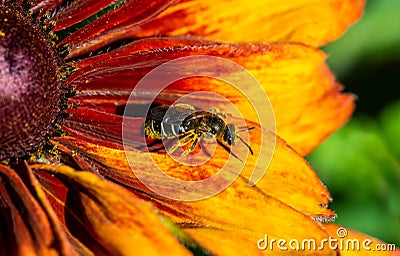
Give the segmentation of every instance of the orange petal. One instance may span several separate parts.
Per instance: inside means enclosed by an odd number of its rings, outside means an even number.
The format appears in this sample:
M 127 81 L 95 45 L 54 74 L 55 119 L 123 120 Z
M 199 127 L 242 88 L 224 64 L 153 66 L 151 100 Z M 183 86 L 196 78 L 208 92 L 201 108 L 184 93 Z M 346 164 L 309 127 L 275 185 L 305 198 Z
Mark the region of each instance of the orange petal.
M 334 248 L 335 244 L 340 250 L 342 256 L 367 256 L 371 255 L 376 256 L 399 256 L 400 252 L 399 248 L 396 248 L 395 244 L 388 244 L 371 237 L 335 224 L 323 224 L 323 226 L 335 241 L 332 245 Z
M 190 255 L 166 229 L 161 223 L 159 218 L 149 204 L 134 197 L 123 188 L 110 182 L 101 179 L 92 173 L 75 171 L 71 167 L 39 164 L 30 166 L 37 172 L 48 172 L 61 179 L 64 183 L 68 184 L 68 193 L 70 194 L 72 201 L 68 202 L 68 197 L 65 205 L 68 209 L 78 221 L 69 228 L 75 228 L 74 233 L 81 241 L 88 241 L 89 237 L 85 237 L 88 233 L 98 243 L 88 244 L 88 247 L 95 251 L 113 255 L 159 255 L 163 254 L 184 255 Z
M 273 45 L 267 53 L 232 60 L 242 65 L 254 75 L 263 87 L 269 98 L 275 115 L 276 123 L 276 133 L 297 151 L 303 155 L 308 154 L 317 146 L 331 133 L 343 125 L 350 117 L 354 109 L 353 95 L 341 94 L 341 87 L 335 82 L 335 78 L 325 63 L 326 56 L 321 51 L 311 48 L 289 44 Z M 254 112 L 247 105 L 245 99 L 235 103 L 247 120 L 255 120 Z M 251 94 L 251 88 L 249 88 L 248 95 L 256 96 Z M 223 92 L 215 88 L 216 92 L 220 92 L 225 96 Z M 233 94 L 232 98 L 237 95 Z
M 333 217 L 335 214 L 330 210 L 326 208 L 331 198 L 328 192 L 315 173 L 301 156 L 296 153 L 284 142 L 278 138 L 270 166 L 265 175 L 257 185 L 257 187 L 267 194 L 276 198 L 296 209 L 306 214 L 316 217 Z M 103 175 L 132 187 L 146 191 L 148 190 L 134 175 L 133 170 L 148 170 L 154 163 L 162 169 L 164 172 L 173 177 L 184 180 L 200 180 L 211 176 L 223 168 L 229 154 L 220 147 L 217 147 L 217 151 L 211 160 L 203 165 L 195 167 L 182 165 L 163 154 L 150 153 L 154 162 L 148 160 L 148 153 L 138 152 L 130 152 L 138 164 L 130 168 L 123 150 L 115 150 L 88 143 L 72 138 L 65 137 L 55 138 L 60 143 L 82 156 L 93 164 L 97 165 Z M 255 123 L 247 123 L 257 128 L 249 132 L 251 140 L 250 144 L 255 154 L 248 157 L 245 167 L 242 172 L 243 177 L 249 179 L 255 167 L 260 168 L 256 163 L 257 159 L 261 159 L 263 165 L 267 166 L 269 160 L 267 155 L 260 157 L 261 135 L 261 130 Z M 276 135 L 266 132 L 263 142 L 264 147 L 268 147 L 268 143 L 273 143 Z M 258 171 L 264 172 L 264 170 L 255 169 Z
M 210 228 L 186 228 L 182 230 L 184 230 L 188 235 L 194 239 L 203 246 L 217 255 L 230 255 L 234 256 L 237 255 L 244 256 L 248 255 L 248 256 L 269 254 L 273 252 L 267 251 L 263 251 L 257 248 L 257 241 L 253 241 L 252 239 L 247 236 L 243 234 L 239 234 L 236 232 Z
M 313 250 L 315 249 L 308 250 L 308 244 L 304 243 L 304 249 L 301 248 L 302 239 L 300 243 L 298 250 L 285 250 L 284 246 L 289 249 L 289 240 L 286 240 L 286 244 L 282 245 L 282 249 L 278 249 L 277 241 L 273 241 L 274 238 L 265 235 L 256 239 L 249 235 L 234 231 L 229 231 L 212 228 L 185 228 L 184 231 L 191 237 L 196 240 L 199 244 L 208 249 L 217 255 L 246 255 L 250 256 L 257 255 L 339 255 L 337 251 L 333 250 Z M 269 247 L 264 250 L 265 242 L 267 242 Z
M 276 42 L 299 42 L 313 46 L 321 46 L 341 36 L 348 26 L 356 21 L 361 15 L 365 2 L 364 0 L 345 0 L 313 1 L 309 0 L 295 1 L 258 0 L 252 1 L 227 1 L 196 0 L 194 1 L 185 1 L 169 9 L 156 19 L 141 26 L 132 33 L 137 37 L 144 37 L 157 34 L 178 35 L 196 35 L 215 40 L 245 42 L 257 41 Z
M 272 159 L 264 177 L 256 185 L 268 194 L 273 196 L 302 212 L 317 218 L 330 218 L 335 216 L 334 212 L 327 208 L 328 204 L 332 199 L 329 192 L 319 179 L 317 175 L 308 164 L 303 157 L 299 155 L 283 140 L 277 137 Z M 259 148 L 261 134 L 258 128 L 250 132 L 251 144 L 254 151 L 257 152 Z M 253 168 L 257 159 L 263 156 L 256 156 L 247 158 L 247 168 L 244 168 L 242 175 L 248 178 L 251 176 L 251 172 L 254 172 Z M 271 143 L 271 140 L 267 138 L 262 142 L 265 144 Z M 257 127 L 254 123 L 249 125 Z
M 239 177 L 231 186 L 222 192 L 214 196 L 207 199 L 193 202 L 180 202 L 162 199 L 154 200 L 160 202 L 161 206 L 159 210 L 176 223 L 180 223 L 184 227 L 190 225 L 209 228 L 201 234 L 191 236 L 198 242 L 212 252 L 221 252 L 225 249 L 222 243 L 218 246 L 215 239 L 221 238 L 221 242 L 228 245 L 235 242 L 242 247 L 238 253 L 243 252 L 252 243 L 254 248 L 259 240 L 268 237 L 268 241 L 283 239 L 287 241 L 294 239 L 301 241 L 305 239 L 314 239 L 318 245 L 322 240 L 328 238 L 325 233 L 321 231 L 319 224 L 315 222 L 309 217 L 298 212 L 272 197 L 265 194 L 253 187 L 249 187 L 246 181 Z M 336 255 L 335 251 L 326 248 L 320 251 L 322 255 Z M 225 232 L 224 238 L 217 232 L 213 232 L 214 229 L 224 230 L 230 232 Z M 265 248 L 266 253 L 272 251 L 276 253 L 277 249 L 275 246 L 271 248 Z M 310 252 L 302 251 L 298 255 L 306 255 Z M 194 229 L 190 234 L 196 233 L 198 229 Z M 233 233 L 231 241 L 228 233 Z
M 320 204 L 327 204 L 329 194 L 306 163 L 294 152 L 282 155 L 283 159 L 291 161 L 294 165 L 275 169 L 270 177 L 268 171 L 263 179 L 277 179 L 277 183 L 260 183 L 260 188 L 249 186 L 248 179 L 240 177 L 229 187 L 220 193 L 207 199 L 193 202 L 176 201 L 161 197 L 143 185 L 134 175 L 126 160 L 124 152 L 120 150 L 111 149 L 90 144 L 71 138 L 64 137 L 57 138 L 57 142 L 72 149 L 77 155 L 81 155 L 98 169 L 103 175 L 134 188 L 133 192 L 139 197 L 151 201 L 158 207 L 160 211 L 173 221 L 183 225 L 192 224 L 198 226 L 204 226 L 233 231 L 246 237 L 255 243 L 267 233 L 273 239 L 297 239 L 301 240 L 311 238 L 321 241 L 327 238 L 325 233 L 320 231 L 320 226 L 309 217 L 291 208 L 296 207 L 302 210 L 314 213 L 315 215 L 332 214 L 329 210 L 322 208 Z M 151 154 L 156 164 L 166 173 L 178 179 L 189 180 L 196 180 L 209 177 L 219 171 L 226 161 L 227 153 L 219 148 L 212 159 L 204 165 L 195 167 L 179 165 L 170 158 L 162 154 Z M 171 188 L 167 182 L 157 175 L 150 172 L 152 161 L 146 158 L 151 153 L 129 152 L 130 157 L 134 157 L 136 163 L 131 168 L 145 170 L 153 181 L 160 180 L 157 185 L 166 190 Z M 252 140 L 251 145 L 254 146 L 255 156 L 248 159 L 249 167 L 254 164 L 259 148 Z M 279 142 L 276 153 L 280 154 L 282 150 L 291 152 L 285 143 Z M 256 128 L 251 136 L 256 142 L 261 129 Z M 325 253 L 335 255 L 333 251 L 326 249 Z M 306 173 L 297 177 L 297 171 Z M 282 159 L 278 159 L 277 168 L 281 163 Z M 295 169 L 298 164 L 302 168 L 299 170 Z M 279 200 L 269 194 L 276 196 Z M 212 247 L 207 248 L 212 251 Z M 183 189 L 181 193 L 185 193 Z
M 259 41 L 272 42 L 298 42 L 313 46 L 321 46 L 341 36 L 346 29 L 360 17 L 364 6 L 364 0 L 341 0 L 314 1 L 310 0 L 294 1 L 258 0 L 250 1 L 237 0 L 231 1 L 191 0 L 193 1 L 181 1 L 174 6 L 170 7 L 155 19 L 145 20 L 135 19 L 136 13 L 142 11 L 144 7 L 134 12 L 124 11 L 124 5 L 70 36 L 62 43 L 72 43 L 75 48 L 85 48 L 95 50 L 109 43 L 127 38 L 141 38 L 160 35 L 176 36 L 181 35 L 189 35 L 205 37 L 209 39 L 234 42 L 255 42 Z M 134 7 L 138 8 L 136 2 L 129 3 Z M 156 1 L 167 5 L 169 1 Z M 124 22 L 120 22 L 122 12 L 124 18 Z M 153 10 L 153 15 L 158 13 Z
M 106 59 L 85 67 L 75 72 L 68 78 L 67 83 L 71 86 L 76 86 L 81 93 L 71 99 L 71 103 L 82 103 L 80 107 L 114 111 L 117 106 L 124 106 L 131 92 L 143 76 L 162 62 L 181 57 L 196 55 L 208 55 L 222 57 L 240 64 L 255 76 L 270 99 L 275 115 L 277 129 L 276 133 L 303 155 L 309 153 L 325 138 L 348 120 L 354 109 L 353 96 L 341 93 L 341 86 L 336 83 L 333 75 L 325 63 L 326 56 L 320 50 L 296 44 L 220 44 L 212 42 L 200 41 L 201 46 L 183 47 L 179 44 L 179 40 L 164 42 L 163 47 L 154 51 L 138 51 L 133 44 L 131 49 L 135 54 Z M 245 83 L 239 84 L 246 89 L 241 92 L 230 85 L 219 80 L 198 77 L 183 79 L 166 88 L 163 95 L 168 104 L 185 94 L 200 91 L 214 92 L 226 98 L 236 105 L 247 120 L 258 122 L 258 116 L 254 109 L 265 107 L 260 105 L 253 106 L 243 94 L 254 100 L 260 98 L 260 93 L 253 86 Z M 196 70 L 207 69 L 197 63 L 192 69 Z M 224 112 L 225 104 L 221 104 L 213 106 Z M 71 120 L 75 123 L 83 123 L 90 125 L 84 120 Z M 102 123 L 92 123 L 102 129 Z M 146 41 L 151 45 L 155 40 Z M 107 98 L 113 99 L 107 102 Z M 139 43 L 142 47 L 144 42 Z M 119 97 L 117 101 L 115 94 Z

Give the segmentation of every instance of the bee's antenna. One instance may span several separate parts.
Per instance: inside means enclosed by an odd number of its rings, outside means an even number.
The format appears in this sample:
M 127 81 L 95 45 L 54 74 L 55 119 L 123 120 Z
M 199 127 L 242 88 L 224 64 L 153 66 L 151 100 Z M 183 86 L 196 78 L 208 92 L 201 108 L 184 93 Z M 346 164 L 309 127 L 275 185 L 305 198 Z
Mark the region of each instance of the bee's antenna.
M 228 153 L 232 155 L 236 158 L 243 163 L 243 161 L 237 156 L 232 152 L 230 148 L 218 140 L 217 139 L 217 143 L 225 149 Z
M 257 127 L 253 127 L 243 126 L 241 127 L 237 127 L 239 128 L 238 132 L 241 132 L 253 130 Z
M 246 141 L 244 141 L 241 137 L 237 135 L 237 136 L 248 148 L 251 154 L 254 155 L 253 151 L 249 145 L 248 145 Z

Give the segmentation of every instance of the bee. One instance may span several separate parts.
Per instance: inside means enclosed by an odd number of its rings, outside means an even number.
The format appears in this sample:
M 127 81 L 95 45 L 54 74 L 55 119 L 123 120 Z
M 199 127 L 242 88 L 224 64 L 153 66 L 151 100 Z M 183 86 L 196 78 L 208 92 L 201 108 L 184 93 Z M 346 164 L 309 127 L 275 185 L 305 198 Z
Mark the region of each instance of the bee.
M 193 151 L 202 138 L 206 142 L 211 142 L 215 140 L 221 146 L 230 154 L 241 161 L 231 150 L 229 146 L 235 146 L 239 139 L 249 150 L 253 156 L 253 151 L 249 145 L 239 136 L 240 132 L 246 131 L 254 129 L 254 127 L 250 128 L 246 127 L 240 129 L 233 124 L 225 122 L 225 115 L 214 110 L 204 111 L 188 104 L 179 103 L 171 106 L 162 105 L 152 108 L 144 124 L 144 133 L 147 138 L 152 139 L 171 139 L 178 138 L 178 142 L 172 146 L 169 150 L 171 154 L 177 150 L 179 146 L 188 145 L 182 154 L 186 155 Z

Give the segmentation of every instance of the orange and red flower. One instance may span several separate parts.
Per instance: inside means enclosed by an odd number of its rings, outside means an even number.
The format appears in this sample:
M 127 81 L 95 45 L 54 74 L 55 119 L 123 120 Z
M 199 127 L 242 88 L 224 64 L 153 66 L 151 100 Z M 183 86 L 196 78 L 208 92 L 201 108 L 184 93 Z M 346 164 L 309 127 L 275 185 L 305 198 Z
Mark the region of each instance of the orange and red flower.
M 15 83 L 6 84 L 14 90 L 0 90 L 0 117 L 15 116 L 13 124 L 23 127 L 12 127 L 7 123 L 1 123 L 1 143 L 14 142 L 0 147 L 1 163 L 0 168 L 1 250 L 6 254 L 116 255 L 211 254 L 223 255 L 302 254 L 338 255 L 340 250 L 327 247 L 317 251 L 261 251 L 256 244 L 266 233 L 270 239 L 302 240 L 311 238 L 319 242 L 334 235 L 338 227 L 332 224 L 324 225 L 315 220 L 328 220 L 336 216 L 327 206 L 332 197 L 302 156 L 313 150 L 322 140 L 348 120 L 354 108 L 353 96 L 344 93 L 325 63 L 326 56 L 318 47 L 336 39 L 361 16 L 364 0 L 294 1 L 199 1 L 195 0 L 177 1 L 71 1 L 48 0 L 31 2 L 3 0 L 0 5 L 4 23 L 0 24 L 0 50 L 7 47 L 9 56 L 18 52 L 10 48 L 10 24 L 16 27 L 27 21 L 55 53 L 54 64 L 59 72 L 43 81 L 26 80 L 29 91 L 13 113 L 9 113 L 13 98 L 8 99 L 6 93 L 15 92 Z M 247 160 L 243 172 L 227 189 L 210 198 L 193 202 L 177 201 L 159 196 L 140 182 L 131 169 L 147 170 L 149 164 L 146 160 L 149 155 L 169 176 L 188 181 L 204 179 L 217 173 L 224 165 L 228 154 L 219 146 L 209 162 L 195 168 L 179 164 L 164 153 L 139 150 L 124 151 L 122 139 L 123 112 L 130 94 L 137 84 L 149 71 L 170 60 L 197 55 L 222 57 L 242 65 L 256 77 L 269 97 L 276 116 L 276 133 L 267 132 L 267 140 L 276 141 L 275 150 L 269 167 L 263 179 L 253 187 L 247 185 L 256 160 L 267 161 L 260 153 L 261 139 L 260 121 L 249 103 L 241 93 L 215 79 L 194 78 L 181 80 L 166 88 L 161 103 L 172 104 L 176 97 L 200 90 L 218 93 L 233 102 L 245 116 L 247 124 L 257 128 L 250 131 L 250 142 L 255 155 Z M 46 131 L 50 122 L 53 126 L 41 140 L 23 140 L 17 131 L 33 126 L 30 122 L 43 124 Z M 57 84 L 48 90 L 58 91 L 61 98 L 54 109 L 30 105 L 52 99 L 42 87 L 50 82 Z M 1 75 L 11 75 L 10 57 L 0 59 Z M 125 117 L 133 125 L 140 126 L 145 117 Z M 44 123 L 40 119 L 46 110 L 55 115 Z M 11 24 L 7 16 L 17 12 L 19 23 Z M 41 72 L 47 70 L 40 61 L 33 67 Z M 135 159 L 135 166 L 128 165 L 126 154 Z M 215 100 L 212 105 L 223 110 L 223 105 Z M 247 94 L 256 93 L 249 87 Z M 162 182 L 155 174 L 152 179 Z M 342 250 L 341 254 L 356 253 Z M 350 232 L 349 237 L 360 236 Z M 21 153 L 12 154 L 15 148 Z M 28 111 L 21 114 L 20 108 Z

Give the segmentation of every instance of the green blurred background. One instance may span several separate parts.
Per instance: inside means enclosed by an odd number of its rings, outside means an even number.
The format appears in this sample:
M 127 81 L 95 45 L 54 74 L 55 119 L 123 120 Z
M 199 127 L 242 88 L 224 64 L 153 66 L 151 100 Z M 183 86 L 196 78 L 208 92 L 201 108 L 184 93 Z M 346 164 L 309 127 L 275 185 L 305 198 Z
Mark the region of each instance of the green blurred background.
M 328 188 L 334 199 L 330 206 L 338 215 L 336 222 L 380 239 L 388 243 L 395 243 L 400 247 L 400 0 L 368 0 L 364 15 L 358 23 L 349 29 L 347 33 L 339 40 L 322 49 L 330 55 L 328 62 L 340 82 L 346 86 L 346 91 L 352 92 L 358 96 L 356 111 L 351 121 L 339 131 L 335 133 L 307 158 Z

